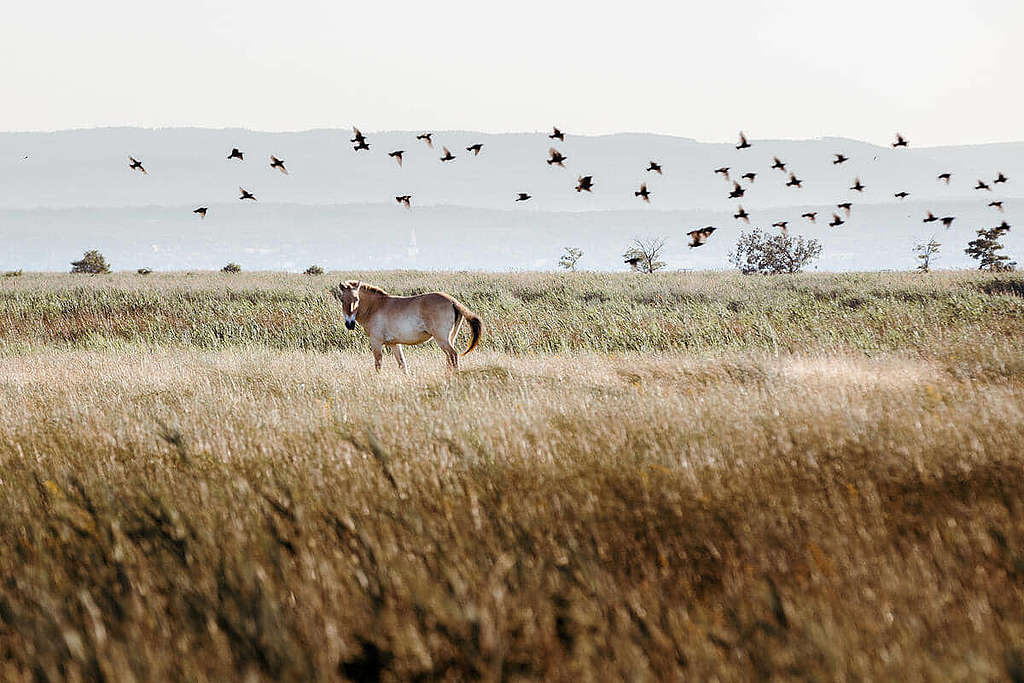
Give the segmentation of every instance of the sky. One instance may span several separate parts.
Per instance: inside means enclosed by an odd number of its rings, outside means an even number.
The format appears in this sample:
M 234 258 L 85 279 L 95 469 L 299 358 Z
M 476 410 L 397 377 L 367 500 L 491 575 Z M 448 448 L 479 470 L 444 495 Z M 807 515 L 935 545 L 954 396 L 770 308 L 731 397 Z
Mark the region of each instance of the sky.
M 165 126 L 236 127 L 273 131 L 359 126 L 364 130 L 476 130 L 488 132 L 547 130 L 554 124 L 574 134 L 655 132 L 712 141 L 733 140 L 741 129 L 753 139 L 799 139 L 835 135 L 886 144 L 899 129 L 917 146 L 1024 140 L 1020 67 L 1024 62 L 1024 3 L 1019 0 L 952 1 L 938 0 L 732 0 L 725 2 L 598 3 L 594 2 L 368 2 L 251 0 L 247 3 L 187 0 L 175 2 L 54 0 L 9 4 L 0 23 L 0 131 L 39 131 L 100 126 Z

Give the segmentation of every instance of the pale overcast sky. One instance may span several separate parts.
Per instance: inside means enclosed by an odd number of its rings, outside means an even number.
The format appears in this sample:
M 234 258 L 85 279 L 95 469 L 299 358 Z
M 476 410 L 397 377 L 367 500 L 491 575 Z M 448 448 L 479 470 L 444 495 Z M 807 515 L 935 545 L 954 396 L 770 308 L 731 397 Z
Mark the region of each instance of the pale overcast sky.
M 543 130 L 555 123 L 570 133 L 657 132 L 713 141 L 732 140 L 741 128 L 753 138 L 800 138 L 837 135 L 887 143 L 898 128 L 918 146 L 1024 139 L 1022 69 L 1024 62 L 1024 3 L 1020 0 L 949 1 L 939 0 L 731 0 L 727 2 L 461 2 L 211 1 L 186 0 L 173 2 L 52 0 L 8 4 L 0 24 L 0 130 L 46 130 L 114 125 L 235 127 L 280 131 L 358 125 L 367 131 L 390 129 L 471 129 L 491 132 Z

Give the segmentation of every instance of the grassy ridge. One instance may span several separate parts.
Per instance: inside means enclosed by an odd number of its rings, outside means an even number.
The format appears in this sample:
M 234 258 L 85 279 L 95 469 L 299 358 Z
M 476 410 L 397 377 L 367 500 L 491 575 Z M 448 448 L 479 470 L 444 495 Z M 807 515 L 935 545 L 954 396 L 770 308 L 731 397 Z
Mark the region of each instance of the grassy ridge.
M 412 376 L 399 374 L 392 358 L 375 374 L 364 337 L 336 330 L 337 314 L 320 295 L 321 280 L 272 274 L 88 278 L 27 275 L 2 284 L 0 398 L 0 679 L 272 680 L 463 679 L 1000 679 L 1024 674 L 1024 305 L 1020 279 L 970 273 L 826 275 L 760 279 L 718 273 L 646 277 L 382 273 L 373 280 L 397 292 L 447 289 L 477 308 L 492 331 L 488 348 L 468 356 L 460 374 L 447 373 L 436 348 L 409 353 Z M 221 317 L 249 325 L 245 334 L 208 335 Z M 570 349 L 556 341 L 566 328 L 577 333 Z
M 633 274 L 504 274 L 354 273 L 395 293 L 410 294 L 439 289 L 451 292 L 483 316 L 488 329 L 483 348 L 509 353 L 569 351 L 664 351 L 846 349 L 870 351 L 928 347 L 954 340 L 966 341 L 1018 327 L 1024 317 L 1024 276 L 995 276 L 971 272 L 934 273 L 924 277 L 907 273 L 801 275 L 789 278 L 748 278 L 732 273 L 661 274 L 641 277 Z M 0 283 L 0 348 L 17 349 L 56 345 L 66 348 L 107 348 L 133 344 L 215 349 L 257 345 L 278 349 L 332 350 L 361 347 L 363 340 L 343 330 L 336 302 L 324 291 L 342 277 L 275 274 L 226 275 L 206 273 L 99 276 L 28 275 Z

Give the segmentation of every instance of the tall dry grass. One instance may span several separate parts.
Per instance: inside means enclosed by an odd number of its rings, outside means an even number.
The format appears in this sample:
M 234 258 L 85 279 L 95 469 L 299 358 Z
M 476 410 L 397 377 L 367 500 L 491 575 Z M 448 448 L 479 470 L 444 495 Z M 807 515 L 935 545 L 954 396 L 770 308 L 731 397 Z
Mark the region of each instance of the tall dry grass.
M 401 376 L 391 358 L 378 376 L 360 337 L 323 332 L 327 352 L 299 344 L 299 305 L 318 296 L 302 279 L 243 275 L 224 291 L 215 275 L 140 284 L 126 276 L 72 280 L 32 275 L 2 293 L 0 379 L 0 679 L 24 679 L 562 679 L 1000 679 L 1024 676 L 1024 358 L 1020 337 L 1024 307 L 1011 281 L 961 273 L 923 279 L 886 274 L 772 279 L 677 275 L 662 280 L 450 275 L 443 286 L 472 303 L 498 333 L 455 374 L 446 373 L 436 348 L 408 353 L 412 376 Z M 644 330 L 665 327 L 676 318 L 718 320 L 699 344 L 636 353 L 637 330 L 607 331 L 631 303 L 644 306 Z M 509 350 L 501 333 L 522 309 L 556 321 L 558 306 L 576 307 L 564 316 L 584 347 L 556 352 L 540 343 Z M 205 329 L 217 316 L 257 311 L 254 337 L 225 337 L 207 345 L 165 335 L 187 291 L 198 292 L 193 329 Z M 71 330 L 85 309 L 99 321 L 94 335 L 32 339 L 39 320 Z M 428 275 L 380 274 L 377 279 L 393 289 L 429 287 Z M 560 305 L 543 290 L 567 281 L 582 301 Z M 111 303 L 119 300 L 151 303 L 126 310 Z M 285 320 L 271 334 L 272 311 Z

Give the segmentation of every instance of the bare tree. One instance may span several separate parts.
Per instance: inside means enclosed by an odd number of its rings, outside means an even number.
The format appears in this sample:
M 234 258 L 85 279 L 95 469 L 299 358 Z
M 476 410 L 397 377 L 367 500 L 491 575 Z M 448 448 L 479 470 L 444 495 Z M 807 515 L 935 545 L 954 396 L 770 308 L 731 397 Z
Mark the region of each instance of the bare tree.
M 577 263 L 583 257 L 583 250 L 575 247 L 565 247 L 563 255 L 559 259 L 558 265 L 562 268 L 570 271 L 575 272 Z
M 917 243 L 913 249 L 918 262 L 917 270 L 924 273 L 930 272 L 930 268 L 932 261 L 937 260 L 941 245 L 932 236 L 928 243 Z
M 653 273 L 666 267 L 666 263 L 659 258 L 666 244 L 666 238 L 656 238 L 634 239 L 627 251 L 623 254 L 624 262 L 629 265 L 635 271 L 646 273 Z

